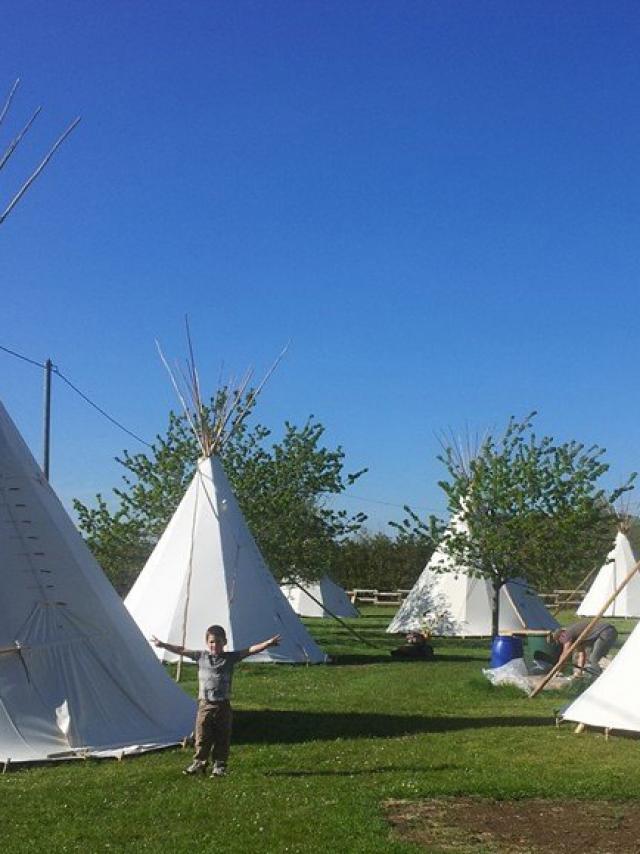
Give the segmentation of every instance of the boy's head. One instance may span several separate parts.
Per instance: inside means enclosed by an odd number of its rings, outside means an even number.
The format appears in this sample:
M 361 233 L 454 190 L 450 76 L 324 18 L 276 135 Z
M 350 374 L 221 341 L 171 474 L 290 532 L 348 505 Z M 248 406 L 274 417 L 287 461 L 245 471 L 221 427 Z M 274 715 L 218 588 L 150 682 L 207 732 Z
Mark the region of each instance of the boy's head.
M 212 625 L 206 629 L 206 642 L 207 646 L 211 651 L 218 652 L 222 651 L 227 642 L 226 632 L 222 626 L 218 625 Z

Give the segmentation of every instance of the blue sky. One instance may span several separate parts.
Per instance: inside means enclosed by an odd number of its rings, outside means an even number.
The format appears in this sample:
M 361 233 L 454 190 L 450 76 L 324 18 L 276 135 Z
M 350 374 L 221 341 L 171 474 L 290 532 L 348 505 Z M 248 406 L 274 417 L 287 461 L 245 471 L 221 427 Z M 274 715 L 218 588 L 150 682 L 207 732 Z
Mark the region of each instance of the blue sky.
M 4 4 L 0 88 L 24 81 L 0 136 L 5 143 L 33 107 L 43 104 L 43 115 L 0 179 L 0 201 L 7 198 L 70 119 L 81 113 L 83 122 L 0 230 L 0 344 L 40 361 L 49 357 L 85 394 L 144 438 L 163 430 L 174 396 L 154 347 L 156 337 L 173 358 L 184 355 L 183 316 L 189 315 L 204 387 L 214 389 L 223 364 L 236 375 L 252 364 L 262 374 L 288 340 L 290 352 L 262 395 L 257 416 L 276 431 L 285 419 L 301 423 L 311 412 L 327 427 L 327 442 L 345 447 L 349 469 L 369 468 L 343 506 L 369 513 L 374 529 L 401 514 L 400 504 L 442 511 L 437 432 L 500 430 L 509 416 L 539 410 L 538 431 L 602 444 L 611 465 L 611 486 L 640 465 L 635 386 L 640 204 L 640 9 L 636 3 L 572 2 L 278 2 L 94 2 L 21 2 Z M 141 449 L 58 382 L 54 388 L 52 482 L 65 502 L 110 491 L 121 476 L 112 458 L 124 448 Z M 34 367 L 0 352 L 0 398 L 40 458 L 41 377 Z

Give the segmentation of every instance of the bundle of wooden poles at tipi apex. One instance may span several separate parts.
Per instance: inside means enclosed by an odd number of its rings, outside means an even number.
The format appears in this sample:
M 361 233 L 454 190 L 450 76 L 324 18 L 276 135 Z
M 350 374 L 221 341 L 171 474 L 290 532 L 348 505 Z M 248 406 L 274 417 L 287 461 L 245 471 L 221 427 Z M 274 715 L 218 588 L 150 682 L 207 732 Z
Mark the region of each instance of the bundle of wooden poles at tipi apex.
M 0 224 L 1 226 L 45 168 L 56 152 L 80 122 L 79 115 L 70 124 L 48 150 L 40 162 L 22 183 L 19 188 L 0 211 Z M 42 111 L 42 107 L 37 107 L 29 119 L 0 154 L 0 171 L 6 167 L 12 156 L 31 129 L 34 123 Z M 0 111 L 0 123 L 1 125 L 9 113 L 14 97 L 20 85 L 20 78 L 14 82 Z
M 226 627 L 229 649 L 243 649 L 260 639 L 278 634 L 282 636 L 281 644 L 252 657 L 252 661 L 319 663 L 326 658 L 293 611 L 268 568 L 252 536 L 220 461 L 221 451 L 249 414 L 260 392 L 284 355 L 284 350 L 255 389 L 248 389 L 254 372 L 248 371 L 238 384 L 231 382 L 217 391 L 210 408 L 204 405 L 189 331 L 187 326 L 189 356 L 185 370 L 172 370 L 160 349 L 160 353 L 201 453 L 193 479 L 149 559 L 124 602 L 147 637 L 155 636 L 186 649 L 202 649 L 206 627 L 215 623 Z M 164 650 L 155 650 L 163 661 L 178 661 L 177 679 L 181 676 L 182 658 Z
M 157 349 L 179 399 L 188 422 L 200 447 L 204 459 L 219 454 L 225 444 L 248 416 L 264 386 L 275 370 L 289 347 L 283 349 L 262 380 L 255 388 L 249 388 L 249 384 L 253 378 L 253 369 L 248 369 L 239 383 L 232 381 L 219 388 L 214 398 L 213 423 L 209 415 L 209 411 L 203 401 L 200 384 L 188 322 L 186 319 L 186 333 L 189 353 L 184 372 L 177 366 L 178 373 L 173 371 L 163 353 L 160 344 L 156 341 Z

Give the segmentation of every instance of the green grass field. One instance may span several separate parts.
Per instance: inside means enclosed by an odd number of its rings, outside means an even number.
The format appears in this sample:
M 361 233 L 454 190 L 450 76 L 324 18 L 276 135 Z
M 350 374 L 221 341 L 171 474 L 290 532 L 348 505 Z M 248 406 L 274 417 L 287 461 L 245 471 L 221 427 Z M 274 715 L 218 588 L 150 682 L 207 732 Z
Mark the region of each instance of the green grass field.
M 3 852 L 123 851 L 332 852 L 407 852 L 419 849 L 393 839 L 382 809 L 384 800 L 473 794 L 503 799 L 578 797 L 583 798 L 636 799 L 640 794 L 640 743 L 634 739 L 589 732 L 575 736 L 572 725 L 554 726 L 554 712 L 568 697 L 547 692 L 532 700 L 513 688 L 492 688 L 480 672 L 488 661 L 489 641 L 436 640 L 436 662 L 393 662 L 387 653 L 398 641 L 383 634 L 392 610 L 370 609 L 350 624 L 378 648 L 362 644 L 333 621 L 307 621 L 313 634 L 336 661 L 332 665 L 307 667 L 241 664 L 236 673 L 234 687 L 235 722 L 230 775 L 222 780 L 185 778 L 181 773 L 191 753 L 177 748 L 121 761 L 80 761 L 18 769 L 0 777 Z M 629 621 L 619 623 L 622 642 L 633 625 Z M 185 690 L 195 694 L 195 680 L 183 682 Z

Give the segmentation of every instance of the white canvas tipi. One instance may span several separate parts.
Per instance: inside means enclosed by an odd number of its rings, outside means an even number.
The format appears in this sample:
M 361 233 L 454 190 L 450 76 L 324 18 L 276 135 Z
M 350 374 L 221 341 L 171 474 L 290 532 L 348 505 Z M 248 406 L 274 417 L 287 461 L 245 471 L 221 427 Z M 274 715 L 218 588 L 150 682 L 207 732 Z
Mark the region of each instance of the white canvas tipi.
M 640 623 L 634 629 L 621 649 L 601 675 L 574 701 L 562 713 L 563 719 L 601 728 L 640 732 L 640 679 L 638 675 L 638 660 L 640 656 Z
M 0 715 L 0 762 L 19 762 L 93 755 L 114 755 L 178 743 L 191 731 L 195 709 L 193 701 L 168 677 L 151 652 L 149 646 L 101 570 L 33 458 L 4 407 L 0 404 Z
M 206 626 L 219 623 L 226 629 L 229 650 L 238 650 L 277 634 L 281 635 L 281 644 L 249 658 L 249 662 L 322 662 L 325 656 L 299 620 L 267 567 L 251 534 L 218 458 L 212 455 L 200 461 L 190 486 L 125 601 L 126 606 L 146 636 L 154 635 L 172 644 L 192 649 L 204 648 Z M 154 648 L 155 653 L 164 660 L 176 660 L 176 656 L 164 649 Z
M 297 615 L 308 617 L 329 617 L 333 615 L 342 618 L 351 618 L 358 617 L 359 613 L 350 600 L 344 589 L 334 582 L 325 574 L 319 581 L 307 583 L 302 581 L 300 586 L 294 583 L 281 585 L 281 589 Z
M 492 636 L 492 614 L 493 588 L 488 580 L 471 576 L 460 567 L 454 567 L 450 557 L 441 545 L 435 552 L 387 629 L 388 633 L 399 633 L 423 629 L 427 623 L 433 634 L 444 636 Z M 553 630 L 558 624 L 536 594 L 522 580 L 511 580 L 500 588 L 499 632 L 507 632 L 525 628 Z M 453 525 L 462 524 L 454 520 Z M 436 572 L 435 567 L 444 568 Z
M 599 615 L 602 607 L 612 595 L 636 564 L 636 559 L 630 542 L 624 531 L 619 530 L 616 536 L 614 547 L 608 554 L 604 564 L 599 571 L 577 612 L 580 616 L 592 616 Z M 625 617 L 640 617 L 640 575 L 636 573 L 604 612 L 602 616 Z

